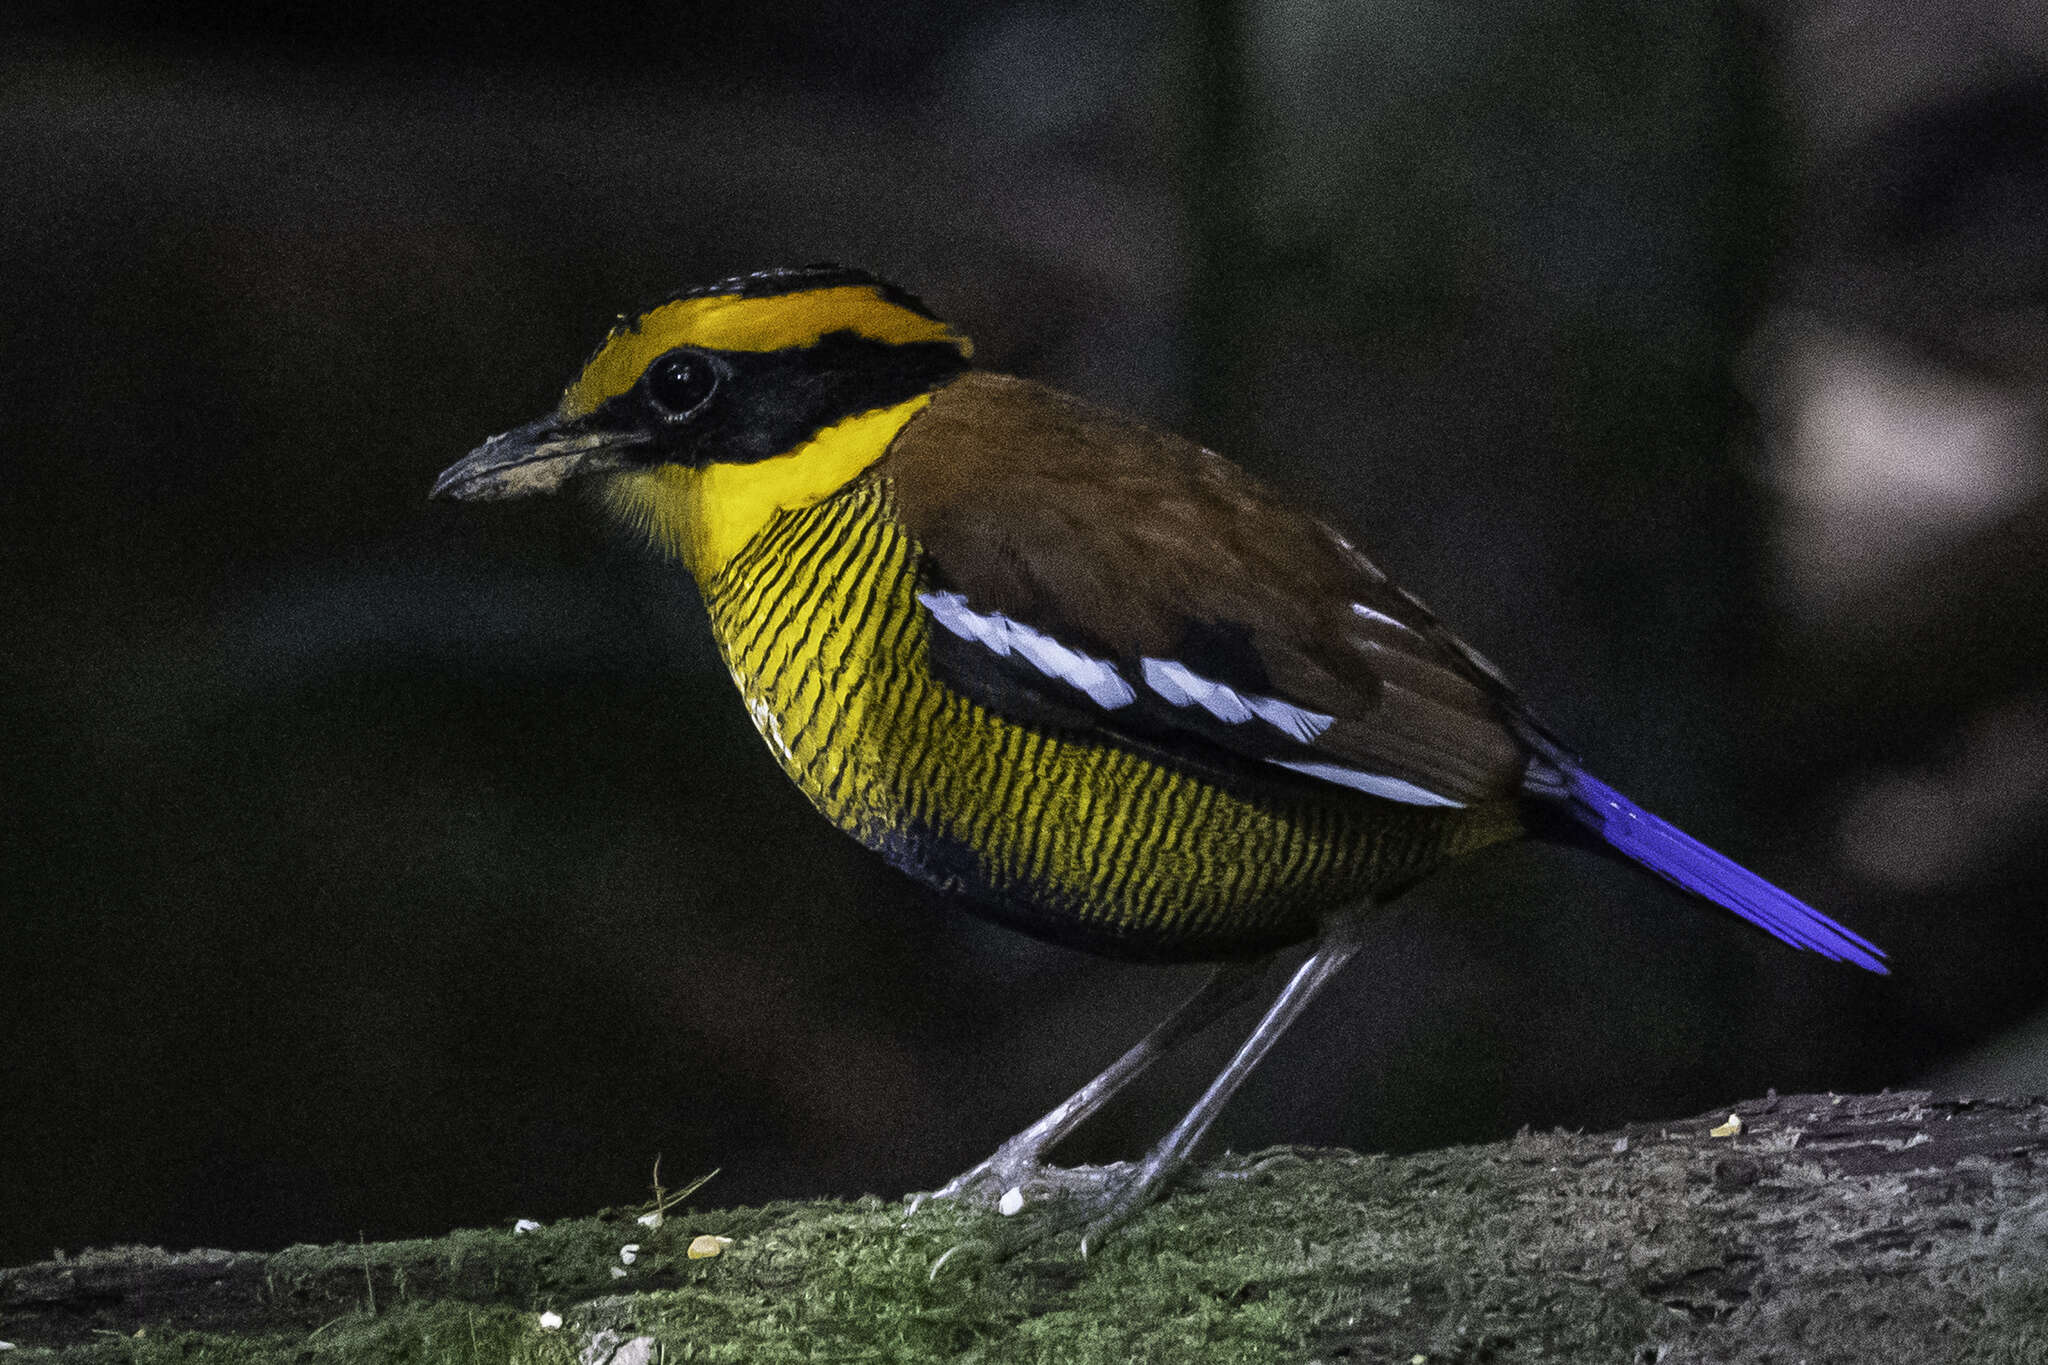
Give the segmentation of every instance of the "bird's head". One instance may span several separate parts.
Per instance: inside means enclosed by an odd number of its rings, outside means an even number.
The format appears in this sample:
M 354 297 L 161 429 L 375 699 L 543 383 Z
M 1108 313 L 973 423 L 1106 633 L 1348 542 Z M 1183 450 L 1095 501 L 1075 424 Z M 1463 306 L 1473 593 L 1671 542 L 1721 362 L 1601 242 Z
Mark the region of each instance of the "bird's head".
M 776 511 L 827 497 L 873 462 L 929 394 L 966 370 L 972 345 L 911 295 L 861 270 L 812 266 L 751 274 L 675 294 L 618 323 L 548 414 L 487 441 L 438 476 L 432 496 L 477 500 L 556 491 L 572 480 L 594 490 L 610 511 L 689 564 L 701 579 L 716 572 Z

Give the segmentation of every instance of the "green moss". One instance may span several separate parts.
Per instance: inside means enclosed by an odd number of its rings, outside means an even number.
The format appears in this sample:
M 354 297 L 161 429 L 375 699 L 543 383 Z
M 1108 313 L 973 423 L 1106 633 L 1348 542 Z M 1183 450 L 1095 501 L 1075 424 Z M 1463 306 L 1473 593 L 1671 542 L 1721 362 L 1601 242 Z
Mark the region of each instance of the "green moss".
M 1401 1158 L 1277 1154 L 1224 1160 L 1193 1177 L 1083 1263 L 1069 1232 L 1003 1262 L 964 1252 L 931 1273 L 945 1252 L 1019 1227 L 993 1214 L 865 1199 L 685 1214 L 651 1230 L 618 1213 L 563 1223 L 524 1237 L 491 1231 L 375 1247 L 296 1248 L 270 1263 L 265 1326 L 241 1336 L 150 1330 L 144 1338 L 106 1338 L 72 1353 L 79 1361 L 253 1365 L 257 1362 L 545 1363 L 580 1361 L 594 1344 L 651 1338 L 658 1362 L 964 1361 L 976 1365 L 1258 1362 L 1312 1360 L 1491 1362 L 1697 1358 L 1772 1365 L 1970 1360 L 1975 1365 L 2048 1365 L 2048 1269 L 2039 1262 L 2035 1189 L 2011 1163 L 1956 1174 L 1844 1173 L 1787 1142 L 1711 1143 L 1639 1131 L 1633 1145 L 1556 1134 Z M 692 1261 L 686 1249 L 700 1232 L 732 1239 L 724 1255 Z M 540 1326 L 544 1309 L 565 1318 L 557 1331 Z
M 353 1365 L 357 1362 L 385 1362 L 400 1365 L 575 1365 L 578 1341 L 560 1332 L 542 1331 L 534 1314 L 448 1302 L 411 1305 L 373 1317 L 366 1312 L 335 1320 L 311 1333 L 259 1339 L 224 1338 L 200 1333 L 180 1333 L 134 1341 L 121 1359 L 136 1365 L 277 1365 L 288 1360 L 303 1365 Z
M 2048 1274 L 2036 1269 L 2008 1276 L 1988 1294 L 1983 1325 L 1971 1335 L 1970 1346 L 1963 1358 L 1965 1365 L 2048 1365 Z

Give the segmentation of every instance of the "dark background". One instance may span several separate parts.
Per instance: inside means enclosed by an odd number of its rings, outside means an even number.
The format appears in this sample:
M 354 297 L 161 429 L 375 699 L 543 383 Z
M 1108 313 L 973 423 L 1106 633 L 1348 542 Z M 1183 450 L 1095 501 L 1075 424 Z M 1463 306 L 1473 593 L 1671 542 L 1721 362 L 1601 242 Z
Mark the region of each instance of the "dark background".
M 722 1167 L 706 1202 L 929 1188 L 978 1158 L 1134 1040 L 1199 974 L 1099 962 L 986 927 L 920 894 L 812 815 L 763 753 L 711 651 L 692 592 L 566 502 L 428 506 L 431 477 L 481 438 L 547 409 L 614 314 L 663 289 L 768 265 L 835 259 L 883 270 L 977 337 L 982 358 L 1194 434 L 1330 513 L 1502 666 L 1606 779 L 1878 940 L 1898 967 L 1888 982 L 1797 954 L 1593 855 L 1523 845 L 1475 856 L 1422 888 L 1232 1105 L 1210 1146 L 1299 1141 L 1391 1150 L 1697 1111 L 1772 1087 L 2048 1086 L 2026 1017 L 2048 999 L 2041 893 L 2048 793 L 2042 414 L 2048 135 L 2039 16 L 2020 4 L 1961 19 L 1932 4 L 1319 3 L 495 4 L 30 4 L 0 20 L 0 764 L 0 1263 L 117 1239 L 252 1248 L 566 1215 L 641 1198 L 656 1152 L 670 1183 Z M 1066 1149 L 1081 1160 L 1135 1155 L 1219 1065 L 1249 1014 L 1149 1078 Z

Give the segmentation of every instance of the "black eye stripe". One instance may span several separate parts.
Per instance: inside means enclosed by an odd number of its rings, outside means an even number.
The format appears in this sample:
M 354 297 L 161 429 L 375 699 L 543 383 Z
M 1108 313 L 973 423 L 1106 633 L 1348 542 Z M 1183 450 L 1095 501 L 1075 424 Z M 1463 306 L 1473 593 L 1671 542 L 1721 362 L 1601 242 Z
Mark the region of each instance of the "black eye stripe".
M 636 449 L 638 460 L 650 464 L 750 463 L 787 454 L 833 423 L 939 388 L 970 367 L 956 346 L 948 342 L 888 344 L 840 331 L 809 346 L 768 352 L 725 351 L 679 346 L 652 361 L 631 389 L 605 402 L 587 420 L 592 427 L 642 432 L 648 440 Z

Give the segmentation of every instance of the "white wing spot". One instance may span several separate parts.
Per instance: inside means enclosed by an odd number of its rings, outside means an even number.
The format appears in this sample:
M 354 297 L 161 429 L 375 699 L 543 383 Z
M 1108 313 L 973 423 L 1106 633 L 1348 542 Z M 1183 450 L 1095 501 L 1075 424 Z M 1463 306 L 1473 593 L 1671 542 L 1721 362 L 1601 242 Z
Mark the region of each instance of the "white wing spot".
M 1219 682 L 1201 677 L 1177 661 L 1146 657 L 1141 660 L 1141 671 L 1147 686 L 1171 704 L 1182 707 L 1197 706 L 1226 724 L 1237 725 L 1255 717 L 1301 743 L 1310 743 L 1333 723 L 1333 716 L 1308 710 L 1277 698 L 1243 695 Z
M 1104 709 L 1114 710 L 1132 703 L 1137 694 L 1108 661 L 1083 654 L 1036 630 L 1001 613 L 979 613 L 969 608 L 962 593 L 919 593 L 917 598 L 939 624 L 956 636 L 979 643 L 1001 658 L 1016 654 L 1045 675 L 1071 684 Z
M 1508 687 L 1508 680 L 1499 668 L 1476 650 L 1467 645 L 1463 649 L 1469 661 L 1494 681 Z
M 1331 763 L 1303 762 L 1269 759 L 1273 764 L 1295 772 L 1359 790 L 1375 796 L 1411 805 L 1462 808 L 1466 803 L 1446 797 L 1404 780 Z
M 1410 634 L 1416 634 L 1413 628 L 1391 616 L 1368 607 L 1361 603 L 1352 603 L 1351 610 L 1363 619 L 1392 627 Z
M 1141 659 L 1141 673 L 1148 686 L 1171 704 L 1182 707 L 1198 706 L 1226 724 L 1238 724 L 1250 719 L 1253 713 L 1243 698 L 1227 686 L 1201 677 L 1176 661 L 1146 657 Z

